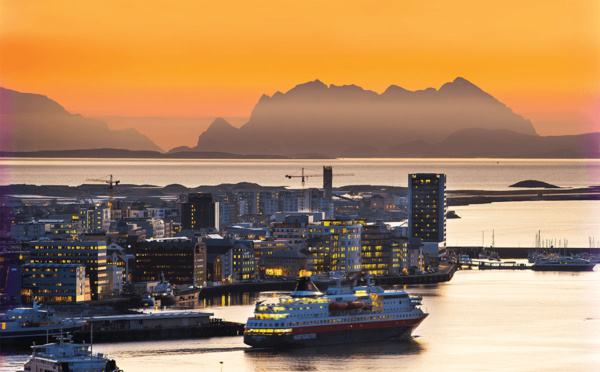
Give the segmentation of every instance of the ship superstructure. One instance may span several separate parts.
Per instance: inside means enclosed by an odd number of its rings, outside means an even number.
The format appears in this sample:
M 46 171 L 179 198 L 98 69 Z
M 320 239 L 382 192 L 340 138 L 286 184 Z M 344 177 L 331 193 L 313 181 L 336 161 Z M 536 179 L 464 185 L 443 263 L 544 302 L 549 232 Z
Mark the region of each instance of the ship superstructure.
M 0 345 L 4 346 L 14 346 L 18 344 L 26 344 L 30 345 L 33 341 L 46 339 L 49 337 L 59 335 L 65 332 L 71 332 L 79 329 L 83 327 L 84 322 L 77 319 L 65 319 L 55 316 L 52 310 L 41 310 L 38 305 L 35 301 L 32 308 L 21 307 L 9 310 L 4 314 L 0 314 Z
M 244 335 L 244 343 L 256 347 L 277 347 L 347 343 L 393 339 L 408 339 L 413 331 L 427 315 L 418 307 L 421 303 L 422 297 L 410 297 L 405 291 L 384 291 L 382 287 L 368 285 L 351 288 L 345 287 L 336 287 L 328 289 L 325 293 L 320 292 L 309 278 L 301 278 L 295 291 L 290 296 L 265 300 L 257 303 L 253 317 L 248 319 Z
M 116 372 L 120 371 L 116 365 L 115 361 L 107 358 L 107 356 L 100 353 L 93 354 L 90 348 L 91 344 L 78 344 L 72 343 L 72 336 L 60 336 L 56 343 L 51 343 L 43 345 L 36 345 L 32 346 L 33 353 L 25 364 L 23 372 L 90 372 Z

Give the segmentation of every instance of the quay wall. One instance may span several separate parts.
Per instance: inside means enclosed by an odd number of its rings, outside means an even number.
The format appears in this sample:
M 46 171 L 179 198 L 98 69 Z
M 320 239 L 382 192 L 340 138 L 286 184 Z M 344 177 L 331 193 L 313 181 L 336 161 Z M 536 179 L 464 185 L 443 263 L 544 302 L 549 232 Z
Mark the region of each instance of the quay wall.
M 243 336 L 244 324 L 239 323 L 222 321 L 219 319 L 212 319 L 210 324 L 201 326 L 169 327 L 163 327 L 140 329 L 108 329 L 102 330 L 94 329 L 93 334 L 93 339 L 94 343 L 108 343 L 132 341 L 150 341 L 174 339 L 182 339 L 203 338 L 233 336 Z M 88 328 L 74 334 L 74 338 L 76 342 L 90 342 L 91 332 Z

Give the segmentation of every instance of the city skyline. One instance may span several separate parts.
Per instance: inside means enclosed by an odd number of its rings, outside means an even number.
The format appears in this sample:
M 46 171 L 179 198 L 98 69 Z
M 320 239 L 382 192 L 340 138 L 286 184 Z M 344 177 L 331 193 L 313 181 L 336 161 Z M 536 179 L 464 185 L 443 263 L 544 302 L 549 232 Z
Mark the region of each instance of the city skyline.
M 90 117 L 117 117 L 131 120 L 106 120 L 112 130 L 131 126 L 154 138 L 174 132 L 188 134 L 191 128 L 205 129 L 214 117 L 238 118 L 232 124 L 241 126 L 262 94 L 272 95 L 277 91 L 286 91 L 298 84 L 316 79 L 335 85 L 355 84 L 380 93 L 393 84 L 412 90 L 435 88 L 461 75 L 478 85 L 533 123 L 540 135 L 574 134 L 597 131 L 600 70 L 600 46 L 598 32 L 599 4 L 586 1 L 570 2 L 482 3 L 470 1 L 418 4 L 404 2 L 367 4 L 360 2 L 343 3 L 273 2 L 222 4 L 182 2 L 173 7 L 160 2 L 146 2 L 143 7 L 106 1 L 91 10 L 88 5 L 75 2 L 33 3 L 14 3 L 3 1 L 0 31 L 0 86 L 19 91 L 42 94 L 59 101 L 68 111 Z M 177 128 L 168 129 L 141 119 L 148 118 L 180 118 Z

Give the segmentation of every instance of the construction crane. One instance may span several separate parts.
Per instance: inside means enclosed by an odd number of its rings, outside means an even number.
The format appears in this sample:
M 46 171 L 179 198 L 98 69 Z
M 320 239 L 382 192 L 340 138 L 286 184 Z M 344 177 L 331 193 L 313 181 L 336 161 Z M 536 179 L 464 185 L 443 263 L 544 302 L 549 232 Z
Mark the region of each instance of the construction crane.
M 322 174 L 305 174 L 305 168 L 301 168 L 301 174 L 295 174 L 299 172 L 289 175 L 285 175 L 285 177 L 290 179 L 295 178 L 301 178 L 301 188 L 303 189 L 305 188 L 306 178 L 313 177 L 324 177 L 324 175 Z M 354 176 L 354 174 L 352 173 L 338 173 L 334 174 L 330 174 L 333 176 Z
M 92 182 L 105 183 L 109 185 L 109 198 L 108 205 L 110 212 L 110 219 L 112 219 L 113 213 L 113 185 L 115 186 L 119 184 L 121 180 L 113 180 L 113 176 L 112 174 L 108 176 L 109 178 L 108 180 L 104 179 L 89 179 L 85 180 L 88 182 Z
M 306 210 L 306 206 L 307 196 L 305 191 L 306 178 L 313 177 L 324 177 L 324 187 L 325 195 L 328 200 L 331 200 L 332 190 L 332 176 L 354 176 L 354 173 L 342 173 L 332 174 L 332 166 L 323 166 L 323 174 L 305 174 L 305 168 L 301 168 L 301 171 L 299 175 L 295 173 L 290 175 L 286 175 L 285 177 L 290 179 L 295 178 L 301 178 L 302 197 L 299 201 L 299 209 L 303 211 Z

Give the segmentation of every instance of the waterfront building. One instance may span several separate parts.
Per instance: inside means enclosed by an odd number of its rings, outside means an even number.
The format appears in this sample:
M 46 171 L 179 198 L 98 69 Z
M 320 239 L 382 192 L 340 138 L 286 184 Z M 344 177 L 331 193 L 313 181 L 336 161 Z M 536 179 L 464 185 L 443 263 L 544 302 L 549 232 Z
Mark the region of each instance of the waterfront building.
M 255 262 L 260 276 L 264 277 L 265 273 L 264 258 L 272 255 L 277 252 L 290 249 L 290 245 L 289 241 L 283 240 L 276 240 L 272 238 L 264 240 L 253 240 Z
M 278 276 L 294 278 L 307 275 L 307 256 L 294 249 L 290 250 L 284 250 L 276 252 L 263 258 L 264 261 L 265 275 L 270 276 Z
M 181 203 L 181 222 L 183 230 L 198 230 L 204 228 L 214 228 L 219 231 L 219 209 L 218 202 L 213 202 L 212 194 L 204 193 L 192 193 L 186 196 L 188 201 Z
M 44 303 L 73 302 L 79 302 L 85 300 L 86 285 L 85 266 L 81 264 L 58 264 L 54 263 L 36 264 L 23 264 L 22 273 L 22 297 L 25 303 L 31 303 L 35 300 Z
M 326 274 L 338 268 L 338 256 L 333 257 L 332 252 L 338 252 L 338 234 L 327 234 L 306 239 L 306 248 L 302 251 L 306 252 L 307 260 L 307 270 L 314 274 Z
M 337 242 L 338 240 L 337 250 L 330 250 L 332 262 L 336 261 L 332 266 L 332 270 L 342 270 L 346 272 L 358 272 L 362 269 L 361 250 L 361 234 L 363 224 L 350 219 L 346 220 L 339 219 L 337 220 L 323 220 L 320 225 L 313 225 L 308 227 L 307 237 L 312 238 L 332 234 L 337 235 Z
M 387 228 L 386 224 L 365 225 L 362 227 L 361 242 L 361 250 L 362 268 L 364 272 L 374 276 L 378 276 L 389 275 L 399 271 L 400 268 L 397 261 L 401 255 L 397 242 L 393 245 L 393 232 Z M 398 265 L 394 268 L 394 264 Z
M 446 175 L 434 173 L 420 173 L 418 174 L 409 174 L 408 179 L 408 202 L 409 214 L 408 219 L 409 237 L 414 238 L 419 238 L 424 242 L 446 242 L 446 211 L 447 207 L 445 191 L 446 189 Z
M 107 251 L 106 242 L 100 241 L 36 241 L 30 249 L 30 263 L 49 263 L 72 264 L 81 264 L 85 266 L 86 275 L 89 276 L 92 299 L 99 299 L 105 297 L 108 293 L 108 281 L 106 272 L 107 258 Z
M 207 252 L 206 245 L 202 242 L 195 242 L 187 238 L 176 238 L 154 239 L 145 240 L 139 243 L 135 255 L 135 269 L 133 275 L 134 281 L 139 282 L 153 281 L 161 279 L 161 272 L 164 276 L 165 280 L 172 284 L 191 284 L 202 285 L 206 280 L 206 260 Z

